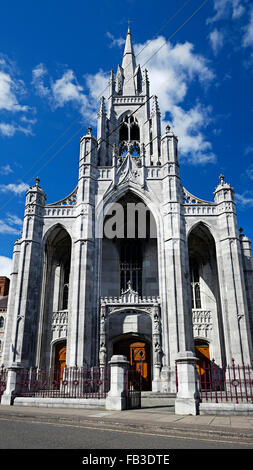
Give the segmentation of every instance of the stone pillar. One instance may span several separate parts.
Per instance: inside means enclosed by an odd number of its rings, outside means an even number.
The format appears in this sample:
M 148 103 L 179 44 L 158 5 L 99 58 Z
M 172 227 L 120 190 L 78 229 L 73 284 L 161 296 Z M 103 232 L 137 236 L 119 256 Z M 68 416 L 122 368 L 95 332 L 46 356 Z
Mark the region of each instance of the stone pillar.
M 120 355 L 114 355 L 109 363 L 111 367 L 111 376 L 110 391 L 107 396 L 106 401 L 106 410 L 116 410 L 120 411 L 126 409 L 127 405 L 126 386 L 126 374 L 129 362 L 127 360 L 126 356 Z
M 161 381 L 160 377 L 161 367 L 161 358 L 162 352 L 160 336 L 161 336 L 161 330 L 159 310 L 159 306 L 155 306 L 152 318 L 152 338 L 153 360 L 153 369 L 152 392 L 161 392 Z
M 2 396 L 1 401 L 1 405 L 13 405 L 14 400 L 17 394 L 17 392 L 19 388 L 19 372 L 21 371 L 21 367 L 18 365 L 13 365 L 8 368 L 7 380 L 6 383 L 6 388 Z
M 175 402 L 175 414 L 188 415 L 195 415 L 199 414 L 199 394 L 197 384 L 197 380 L 196 361 L 198 360 L 191 351 L 183 351 L 178 354 L 176 361 L 177 365 L 178 383 L 178 391 L 177 396 Z

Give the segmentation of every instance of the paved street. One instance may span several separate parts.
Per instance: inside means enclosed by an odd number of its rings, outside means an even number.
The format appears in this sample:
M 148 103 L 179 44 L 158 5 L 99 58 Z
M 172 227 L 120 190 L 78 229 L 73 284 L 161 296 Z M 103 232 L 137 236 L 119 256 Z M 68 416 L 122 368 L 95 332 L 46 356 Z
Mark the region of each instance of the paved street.
M 36 419 L 32 420 L 4 418 L 0 417 L 0 448 L 3 449 L 252 449 L 252 444 L 243 442 L 242 438 L 240 442 L 233 442 L 232 440 L 219 438 L 208 439 L 197 436 L 190 437 L 189 435 L 174 436 L 162 431 L 155 433 L 144 433 L 139 430 L 134 431 L 129 429 L 113 429 L 108 425 L 96 423 L 92 428 L 89 424 L 49 423 L 42 422 Z

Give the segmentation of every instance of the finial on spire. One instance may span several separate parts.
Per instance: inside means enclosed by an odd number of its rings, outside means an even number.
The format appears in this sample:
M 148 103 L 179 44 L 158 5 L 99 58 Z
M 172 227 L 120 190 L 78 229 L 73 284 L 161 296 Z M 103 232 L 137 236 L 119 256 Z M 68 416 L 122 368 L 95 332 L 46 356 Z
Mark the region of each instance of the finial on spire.
M 159 106 L 158 103 L 158 99 L 156 95 L 153 95 L 153 100 L 152 113 L 155 114 L 160 114 Z
M 219 178 L 222 185 L 224 184 L 224 175 L 222 174 L 220 174 Z
M 35 182 L 37 187 L 38 186 L 39 186 L 40 181 L 39 177 L 36 177 Z
M 99 115 L 106 114 L 105 99 L 103 95 L 100 100 L 100 104 L 99 113 L 98 113 Z
M 127 21 L 128 25 L 128 29 L 127 33 L 130 33 L 131 35 L 130 28 L 130 23 L 134 22 L 133 21 L 128 19 Z
M 90 125 L 88 128 L 88 134 L 90 134 L 91 136 L 92 128 Z

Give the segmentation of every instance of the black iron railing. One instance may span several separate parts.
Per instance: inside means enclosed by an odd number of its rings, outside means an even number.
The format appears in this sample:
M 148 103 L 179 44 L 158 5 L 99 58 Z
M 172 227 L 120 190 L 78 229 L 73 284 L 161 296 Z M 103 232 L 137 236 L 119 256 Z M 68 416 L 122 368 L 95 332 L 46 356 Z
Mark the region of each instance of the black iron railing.
M 110 372 L 108 368 L 98 367 L 87 368 L 81 367 L 65 367 L 63 371 L 56 369 L 51 369 L 47 370 L 34 368 L 25 369 L 21 369 L 18 373 L 17 379 L 19 384 L 17 396 L 63 398 L 105 398 L 110 388 Z
M 200 398 L 202 402 L 213 402 L 220 403 L 224 402 L 241 403 L 253 403 L 253 361 L 247 365 L 243 364 L 237 365 L 233 358 L 231 365 L 224 364 L 218 365 L 213 358 L 213 360 L 204 362 L 196 366 L 197 370 L 197 375 Z M 177 369 L 177 363 L 176 365 L 176 391 L 178 392 L 179 387 Z

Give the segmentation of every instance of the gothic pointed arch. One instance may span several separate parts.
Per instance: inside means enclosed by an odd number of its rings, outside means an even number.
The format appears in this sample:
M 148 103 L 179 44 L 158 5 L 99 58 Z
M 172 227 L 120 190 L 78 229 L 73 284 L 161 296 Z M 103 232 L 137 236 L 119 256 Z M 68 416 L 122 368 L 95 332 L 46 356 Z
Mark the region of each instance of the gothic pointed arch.
M 202 222 L 198 222 L 191 229 L 188 235 L 188 247 L 192 301 L 193 323 L 193 330 L 195 341 L 205 341 L 209 344 L 215 343 L 216 351 L 213 352 L 219 358 L 224 348 L 223 327 L 220 294 L 220 282 L 217 263 L 216 245 L 215 240 L 208 226 Z M 218 338 L 214 341 L 214 335 L 218 334 Z
M 152 213 L 140 198 L 130 191 L 126 191 L 111 207 L 111 211 L 106 214 L 103 221 L 102 262 L 101 291 L 103 295 L 119 295 L 122 290 L 126 290 L 130 281 L 133 289 L 141 295 L 158 295 L 159 290 L 157 256 L 157 230 L 155 220 Z M 109 272 L 111 273 L 112 287 L 109 286 L 108 279 Z
M 50 367 L 52 359 L 44 352 L 52 349 L 52 344 L 57 340 L 66 341 L 67 333 L 69 298 L 69 286 L 71 266 L 72 239 L 66 229 L 62 224 L 58 223 L 48 229 L 44 237 L 42 280 L 38 328 L 37 335 L 38 339 L 36 363 L 41 367 Z
M 48 229 L 45 233 L 43 239 L 44 246 L 45 246 L 47 242 L 52 243 L 55 238 L 56 240 L 57 235 L 59 235 L 59 232 L 66 233 L 66 237 L 68 235 L 71 240 L 71 235 L 68 229 L 63 223 L 58 222 L 49 227 Z
M 148 208 L 154 219 L 156 226 L 157 234 L 161 233 L 162 221 L 162 213 L 158 210 L 159 204 L 158 195 L 150 191 L 150 193 L 145 192 L 138 186 L 130 182 L 124 185 L 119 185 L 116 189 L 113 185 L 109 189 L 105 194 L 103 199 L 99 200 L 97 206 L 96 229 L 97 235 L 100 239 L 102 234 L 103 228 L 104 218 L 109 210 L 111 209 L 111 205 L 118 202 L 122 198 L 128 194 L 132 194 L 134 196 Z

